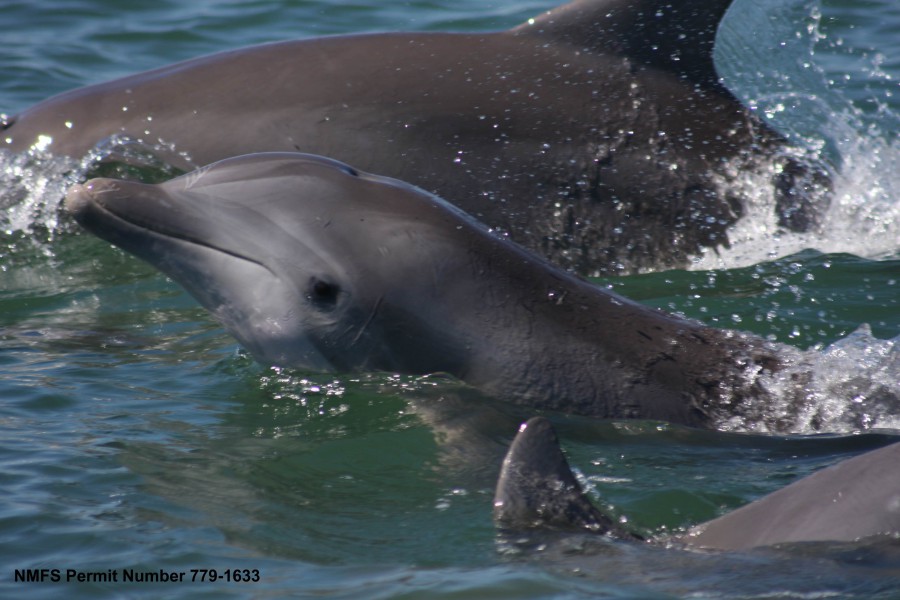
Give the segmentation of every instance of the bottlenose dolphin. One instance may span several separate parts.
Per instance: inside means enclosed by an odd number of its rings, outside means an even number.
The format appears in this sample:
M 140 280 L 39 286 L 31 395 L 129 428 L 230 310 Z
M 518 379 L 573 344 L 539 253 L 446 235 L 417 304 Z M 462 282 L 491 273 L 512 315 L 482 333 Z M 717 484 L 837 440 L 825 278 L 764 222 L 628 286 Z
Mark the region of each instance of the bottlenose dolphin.
M 511 30 L 492 33 L 399 33 L 344 36 L 270 44 L 211 55 L 58 95 L 1 122 L 0 146 L 21 153 L 33 147 L 55 154 L 81 157 L 99 143 L 126 141 L 185 171 L 233 156 L 264 151 L 297 151 L 328 156 L 370 171 L 410 182 L 450 201 L 480 220 L 561 266 L 586 274 L 681 266 L 704 248 L 728 245 L 727 229 L 741 217 L 745 198 L 733 179 L 739 171 L 763 172 L 761 187 L 771 186 L 781 226 L 798 231 L 814 227 L 828 188 L 826 169 L 789 151 L 783 137 L 764 124 L 720 83 L 712 58 L 716 30 L 731 0 L 579 0 L 551 10 Z
M 403 182 L 360 172 L 334 160 L 295 153 L 264 153 L 228 159 L 158 185 L 98 178 L 70 189 L 65 206 L 86 229 L 154 265 L 183 286 L 262 363 L 342 372 L 362 370 L 418 374 L 446 372 L 496 397 L 531 406 L 605 418 L 645 418 L 709 428 L 746 410 L 763 413 L 768 396 L 756 376 L 781 368 L 780 349 L 756 337 L 713 328 L 635 303 L 565 272 L 488 229 L 447 202 Z
M 664 541 L 676 541 L 691 547 L 725 550 L 740 550 L 786 543 L 820 541 L 854 541 L 870 537 L 900 534 L 900 443 L 893 444 L 859 455 L 817 472 L 716 519 L 694 527 L 684 534 Z M 549 529 L 599 533 L 618 539 L 641 539 L 592 505 L 569 467 L 550 422 L 545 417 L 534 417 L 520 428 L 504 460 L 494 499 L 495 522 L 504 530 Z

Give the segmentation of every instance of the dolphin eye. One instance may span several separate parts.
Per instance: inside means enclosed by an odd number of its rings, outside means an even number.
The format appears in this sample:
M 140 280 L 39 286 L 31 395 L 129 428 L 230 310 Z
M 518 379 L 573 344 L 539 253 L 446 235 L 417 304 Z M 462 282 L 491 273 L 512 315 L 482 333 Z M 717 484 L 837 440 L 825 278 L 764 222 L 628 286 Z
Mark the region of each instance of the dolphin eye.
M 311 277 L 307 294 L 307 298 L 312 302 L 322 308 L 331 309 L 336 305 L 341 288 L 337 285 L 316 277 Z

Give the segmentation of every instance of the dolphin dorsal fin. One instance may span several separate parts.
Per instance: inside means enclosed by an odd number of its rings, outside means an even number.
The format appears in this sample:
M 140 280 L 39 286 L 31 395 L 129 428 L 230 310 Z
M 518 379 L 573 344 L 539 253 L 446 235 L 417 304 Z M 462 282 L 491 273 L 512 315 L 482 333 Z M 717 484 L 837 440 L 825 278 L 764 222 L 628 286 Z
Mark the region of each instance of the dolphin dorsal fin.
M 539 528 L 593 532 L 621 537 L 633 537 L 622 530 L 607 516 L 602 513 L 588 500 L 568 464 L 551 423 L 544 417 L 534 417 L 521 426 L 504 460 L 494 497 L 494 520 L 502 530 L 519 530 Z
M 732 0 L 576 0 L 545 13 L 514 29 L 514 33 L 542 35 L 565 41 L 581 50 L 609 54 L 618 54 L 628 58 L 637 65 L 668 71 L 695 84 L 707 87 L 719 87 L 719 78 L 713 63 L 713 50 L 718 27 Z

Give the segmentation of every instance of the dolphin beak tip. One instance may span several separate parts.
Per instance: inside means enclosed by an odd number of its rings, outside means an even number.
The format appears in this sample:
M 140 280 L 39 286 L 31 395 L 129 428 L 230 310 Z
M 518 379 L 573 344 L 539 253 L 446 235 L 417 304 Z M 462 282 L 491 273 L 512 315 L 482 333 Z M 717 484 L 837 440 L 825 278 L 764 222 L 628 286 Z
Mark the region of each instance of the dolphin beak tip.
M 84 211 L 91 202 L 92 198 L 91 186 L 89 182 L 85 184 L 76 184 L 69 188 L 64 199 L 64 205 L 66 210 L 71 214 L 76 216 Z
M 103 178 L 93 179 L 81 184 L 76 184 L 70 187 L 67 192 L 64 201 L 64 207 L 71 214 L 77 218 L 81 214 L 88 210 L 92 204 L 97 203 L 101 194 L 114 192 L 120 189 L 116 181 Z

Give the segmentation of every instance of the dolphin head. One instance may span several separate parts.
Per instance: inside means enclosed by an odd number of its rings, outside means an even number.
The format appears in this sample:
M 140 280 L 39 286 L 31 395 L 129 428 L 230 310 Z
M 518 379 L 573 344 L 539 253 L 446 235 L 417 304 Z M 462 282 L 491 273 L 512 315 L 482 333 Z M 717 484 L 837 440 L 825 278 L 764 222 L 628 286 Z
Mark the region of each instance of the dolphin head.
M 439 199 L 405 183 L 359 172 L 334 160 L 296 153 L 265 153 L 228 159 L 158 185 L 97 178 L 73 187 L 66 196 L 66 207 L 80 224 L 93 233 L 148 262 L 182 285 L 206 308 L 262 363 L 321 370 L 401 370 L 409 372 L 454 371 L 461 359 L 451 334 L 445 333 L 447 311 L 436 312 L 431 308 L 449 301 L 434 282 L 467 261 L 458 237 L 480 231 L 480 227 L 458 227 L 463 215 Z

